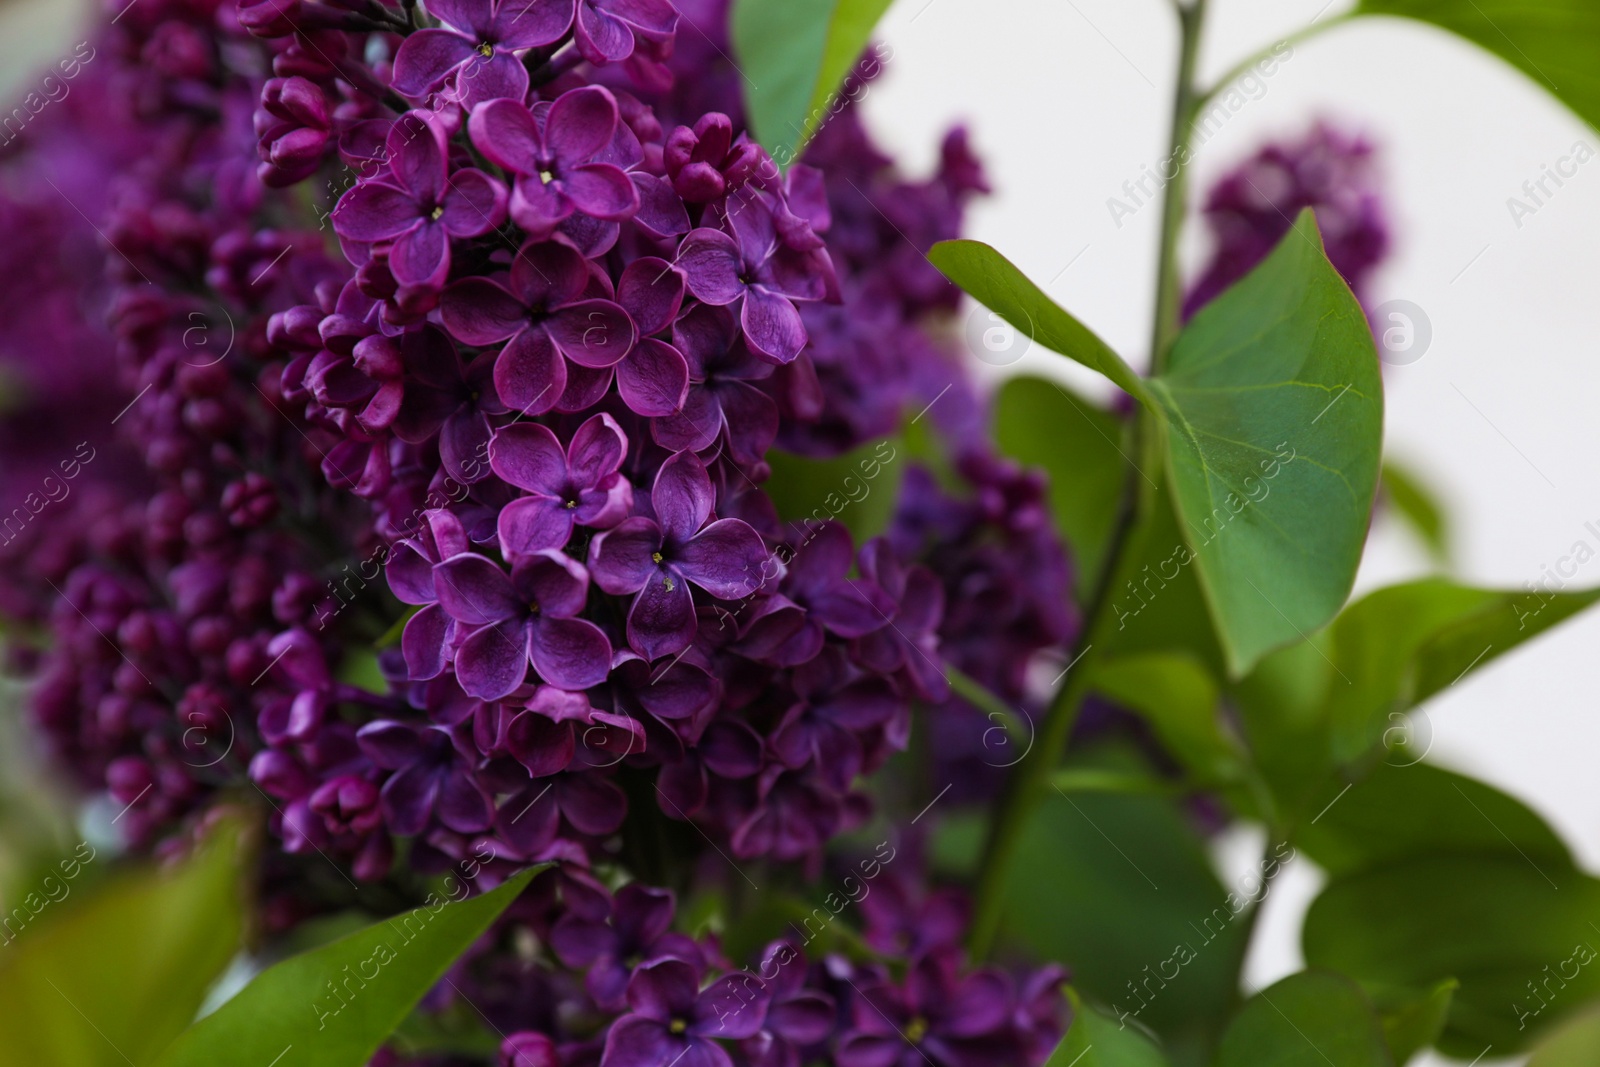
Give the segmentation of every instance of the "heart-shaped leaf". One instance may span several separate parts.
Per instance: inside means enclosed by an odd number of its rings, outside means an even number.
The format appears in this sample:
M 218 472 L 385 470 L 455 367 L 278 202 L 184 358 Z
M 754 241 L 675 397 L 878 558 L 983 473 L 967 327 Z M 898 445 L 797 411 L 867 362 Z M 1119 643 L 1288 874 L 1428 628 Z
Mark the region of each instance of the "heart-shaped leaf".
M 1168 461 L 1175 501 L 1233 675 L 1242 675 L 1268 651 L 1309 635 L 1333 619 L 1350 592 L 1365 540 L 1380 464 L 1383 406 L 1376 348 L 1362 309 L 1326 256 L 1309 210 L 1260 267 L 1201 311 L 1179 337 L 1165 372 L 1147 385 L 1166 416 Z
M 178 1036 L 157 1061 L 159 1067 L 208 1067 L 221 1063 L 257 1062 L 285 1067 L 363 1067 L 419 1001 L 528 884 L 541 867 L 521 873 L 488 894 L 456 901 L 435 892 L 423 906 L 279 963 L 259 975 L 234 998 Z
M 1355 983 L 1336 973 L 1312 970 L 1293 975 L 1260 992 L 1245 1004 L 1226 1030 L 1217 1053 L 1214 1067 L 1336 1067 L 1394 1067 L 1377 1017 L 1369 1000 Z
M 888 7 L 891 0 L 736 0 L 732 14 L 733 45 L 740 69 L 749 73 L 744 80 L 748 112 L 757 138 L 783 167 L 795 159 L 816 131 L 842 103 L 841 86 L 867 46 L 871 32 Z
M 1362 0 L 1357 11 L 1362 14 L 1402 16 L 1435 25 L 1468 39 L 1524 72 L 1593 126 L 1600 127 L 1600 74 L 1595 63 L 1600 51 L 1600 8 L 1590 0 L 1400 0 Z

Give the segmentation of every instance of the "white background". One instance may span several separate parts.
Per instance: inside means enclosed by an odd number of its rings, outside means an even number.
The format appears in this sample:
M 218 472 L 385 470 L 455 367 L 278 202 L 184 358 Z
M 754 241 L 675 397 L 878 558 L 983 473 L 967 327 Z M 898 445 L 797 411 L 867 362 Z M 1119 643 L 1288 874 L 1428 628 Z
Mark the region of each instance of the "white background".
M 1304 43 L 1205 147 L 1196 175 L 1198 190 L 1270 135 L 1298 135 L 1319 115 L 1371 133 L 1381 144 L 1399 250 L 1374 289 L 1376 300 L 1407 299 L 1427 311 L 1435 340 L 1420 362 L 1386 371 L 1389 450 L 1431 477 L 1456 521 L 1456 572 L 1474 582 L 1521 588 L 1585 539 L 1600 549 L 1583 524 L 1600 520 L 1597 334 L 1600 330 L 1600 160 L 1593 161 L 1518 229 L 1506 202 L 1580 140 L 1600 149 L 1600 138 L 1520 73 L 1448 35 L 1408 23 L 1368 19 Z M 866 102 L 870 124 L 915 172 L 930 168 L 939 136 L 952 121 L 968 121 L 997 192 L 973 212 L 969 233 L 998 247 L 1132 361 L 1143 361 L 1147 345 L 1160 208 L 1150 205 L 1116 227 L 1106 201 L 1164 156 L 1177 36 L 1168 0 L 897 0 L 882 28 L 894 55 Z M 1479 776 L 1527 801 L 1557 826 L 1590 869 L 1600 869 L 1600 792 L 1594 786 L 1600 734 L 1599 614 L 1578 620 L 1483 670 L 1425 707 L 1436 761 Z M 1323 0 L 1213 0 L 1201 75 L 1215 78 L 1247 54 L 1347 5 Z M 1298 924 L 1319 879 L 1302 860 L 1275 885 L 1246 977 L 1261 985 L 1299 968 Z M 64 55 L 70 39 L 47 28 L 69 4 L 60 0 L 0 0 L 0 87 L 19 81 L 18 55 Z M 1380 520 L 1360 581 L 1362 591 L 1427 571 L 1430 563 L 1408 533 Z M 1013 370 L 1084 380 L 1057 357 L 1035 351 Z M 1573 579 L 1575 586 L 1600 583 L 1599 558 Z M 1205 249 L 1194 232 L 1184 252 L 1192 265 Z
M 1433 346 L 1418 363 L 1386 369 L 1388 449 L 1436 484 L 1456 523 L 1455 571 L 1470 581 L 1520 589 L 1586 539 L 1599 554 L 1600 540 L 1583 525 L 1600 519 L 1600 369 L 1594 340 L 1600 333 L 1600 159 L 1594 160 L 1518 229 L 1506 201 L 1581 140 L 1600 149 L 1600 137 L 1515 69 L 1442 32 L 1397 20 L 1361 20 L 1307 41 L 1206 145 L 1196 168 L 1197 191 L 1270 136 L 1298 136 L 1318 116 L 1369 132 L 1380 142 L 1398 248 L 1374 288 L 1375 302 L 1406 298 L 1424 309 L 1433 324 Z M 931 167 L 938 138 L 951 121 L 968 121 L 997 192 L 971 215 L 970 235 L 993 244 L 1133 362 L 1147 357 L 1160 207 L 1148 206 L 1116 227 L 1106 201 L 1166 155 L 1177 25 L 1166 0 L 897 0 L 882 27 L 894 55 L 866 101 L 871 126 L 916 171 Z M 1485 779 L 1528 802 L 1556 826 L 1591 870 L 1600 869 L 1600 792 L 1597 788 L 1600 615 L 1591 614 L 1500 660 L 1426 705 L 1434 761 Z M 1349 4 L 1324 0 L 1213 0 L 1200 71 L 1209 82 L 1244 57 Z M 1321 880 L 1302 860 L 1274 887 L 1246 977 L 1257 986 L 1299 969 L 1299 919 Z M 1431 564 L 1407 530 L 1380 520 L 1357 592 L 1427 572 Z M 1036 350 L 1011 370 L 1085 381 L 1058 357 Z M 1600 585 L 1600 555 L 1571 581 L 1572 585 Z M 1205 242 L 1194 230 L 1184 252 L 1198 263 Z

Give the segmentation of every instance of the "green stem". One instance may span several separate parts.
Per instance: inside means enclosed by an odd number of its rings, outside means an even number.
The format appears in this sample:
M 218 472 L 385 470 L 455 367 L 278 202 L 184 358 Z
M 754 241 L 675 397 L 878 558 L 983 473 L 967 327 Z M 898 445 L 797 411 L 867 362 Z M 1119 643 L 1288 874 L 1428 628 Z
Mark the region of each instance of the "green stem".
M 1195 0 L 1191 4 L 1179 7 L 1181 38 L 1178 74 L 1174 95 L 1169 155 L 1161 171 L 1171 168 L 1173 172 L 1165 188 L 1157 280 L 1157 294 L 1152 337 L 1150 371 L 1152 376 L 1162 373 L 1181 326 L 1180 315 L 1182 286 L 1178 260 L 1178 250 L 1186 211 L 1193 122 L 1203 98 L 1195 84 L 1195 71 L 1207 0 Z
M 1070 651 L 1071 665 L 1046 714 L 1033 748 L 1014 769 L 991 821 L 977 880 L 975 915 L 967 946 L 975 959 L 982 959 L 992 951 L 1004 907 L 1005 883 L 1028 817 L 1048 789 L 1052 775 L 1062 759 L 1098 662 L 1115 622 L 1111 594 L 1123 562 L 1146 537 L 1157 491 L 1146 472 L 1161 470 L 1160 429 L 1153 414 L 1141 409 L 1131 425 L 1131 453 L 1139 457 L 1137 467 L 1130 462 L 1110 551 L 1085 607 L 1086 624 L 1078 642 Z M 1158 293 L 1152 352 L 1152 373 L 1160 373 L 1178 331 L 1181 286 L 1176 255 L 1186 202 L 1188 146 L 1200 96 L 1194 84 L 1195 65 L 1207 0 L 1194 0 L 1188 5 L 1177 5 L 1182 35 L 1172 134 L 1172 159 L 1177 169 L 1167 188 L 1159 262 Z

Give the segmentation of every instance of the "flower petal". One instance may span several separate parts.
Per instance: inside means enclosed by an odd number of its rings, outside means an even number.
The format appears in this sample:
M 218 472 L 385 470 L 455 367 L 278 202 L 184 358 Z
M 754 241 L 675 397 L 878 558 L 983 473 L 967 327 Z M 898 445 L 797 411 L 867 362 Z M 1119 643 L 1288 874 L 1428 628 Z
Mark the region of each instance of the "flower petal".
M 509 407 L 529 415 L 542 414 L 554 407 L 565 389 L 567 381 L 566 362 L 543 328 L 535 327 L 523 331 L 511 340 L 497 357 L 494 370 L 494 381 L 499 399 Z
M 494 35 L 501 47 L 518 50 L 542 46 L 559 40 L 571 26 L 575 13 L 575 0 L 500 0 L 493 24 Z
M 602 683 L 609 673 L 612 651 L 610 643 L 598 626 L 586 620 L 570 618 L 549 618 L 541 616 L 530 625 L 528 635 L 528 652 L 540 676 L 551 685 L 571 691 L 580 691 Z
M 392 239 L 419 225 L 421 220 L 421 212 L 413 195 L 395 185 L 375 181 L 359 183 L 341 198 L 330 215 L 335 232 L 346 239 L 368 243 Z
M 718 230 L 702 228 L 690 232 L 678 247 L 677 264 L 684 272 L 688 289 L 698 299 L 707 304 L 720 306 L 733 303 L 747 288 L 740 279 L 742 264 L 737 245 L 732 238 Z
M 451 336 L 465 345 L 484 346 L 506 340 L 527 327 L 529 322 L 528 308 L 500 283 L 476 277 L 458 281 L 445 290 L 441 297 L 440 311 L 443 324 Z
M 414 32 L 402 42 L 394 57 L 393 88 L 403 96 L 416 99 L 426 96 L 429 91 L 439 87 L 451 71 L 474 54 L 473 42 L 461 35 L 444 29 L 427 28 Z
M 525 608 L 515 596 L 510 578 L 502 569 L 486 557 L 472 553 L 463 553 L 441 562 L 434 569 L 435 588 L 440 604 L 451 617 L 468 625 L 480 625 L 520 616 Z
M 780 364 L 791 363 L 805 346 L 809 337 L 798 311 L 789 299 L 757 285 L 747 289 L 741 315 L 741 322 L 745 336 L 752 350 Z
M 502 552 L 509 558 L 523 557 L 538 552 L 563 548 L 570 540 L 576 514 L 555 497 L 537 495 L 519 498 L 502 507 L 497 520 L 497 532 Z
M 643 257 L 629 264 L 622 274 L 617 289 L 617 300 L 633 319 L 641 335 L 648 336 L 661 332 L 671 325 L 678 316 L 686 291 L 685 277 L 678 268 L 658 257 Z
M 536 176 L 545 164 L 545 146 L 532 114 L 519 100 L 497 99 L 473 107 L 467 126 L 471 142 L 489 161 L 515 174 Z
M 508 194 L 503 184 L 476 168 L 463 168 L 450 175 L 442 206 L 444 210 L 439 221 L 453 237 L 472 237 L 487 233 L 504 221 Z
M 606 148 L 611 142 L 619 116 L 616 100 L 607 89 L 597 86 L 588 86 L 563 93 L 551 106 L 545 126 L 545 139 L 552 157 L 566 169 L 582 165 Z
M 528 72 L 519 59 L 508 51 L 496 49 L 493 55 L 487 58 L 476 52 L 459 68 L 456 79 L 457 91 L 464 108 L 470 110 L 483 103 L 505 99 L 520 105 L 527 96 L 530 82 Z
M 618 221 L 632 217 L 639 209 L 640 203 L 637 191 L 625 172 L 614 165 L 597 163 L 578 167 L 564 172 L 561 179 L 562 190 L 578 211 L 595 218 Z
M 628 448 L 627 437 L 610 414 L 600 413 L 590 418 L 575 431 L 567 453 L 567 464 L 574 484 L 586 488 L 598 486 L 603 479 L 619 470 Z
M 678 452 L 665 461 L 658 472 L 651 493 L 651 501 L 662 530 L 668 542 L 681 544 L 693 537 L 710 516 L 715 502 L 715 492 L 703 463 L 692 452 Z
M 450 261 L 449 237 L 443 227 L 432 221 L 425 222 L 394 240 L 390 253 L 389 266 L 394 279 L 403 286 L 441 286 L 447 277 Z
M 710 524 L 679 549 L 674 561 L 680 573 L 719 599 L 736 600 L 751 595 L 761 588 L 766 579 L 766 563 L 769 555 L 759 534 L 740 519 L 723 519 Z
M 616 374 L 619 393 L 629 409 L 641 416 L 658 418 L 672 414 L 685 404 L 689 391 L 688 367 L 682 355 L 668 343 L 648 337 L 639 343 L 629 357 L 617 365 Z
M 486 625 L 473 632 L 462 643 L 456 654 L 455 670 L 459 684 L 470 695 L 486 701 L 498 701 L 508 696 L 522 684 L 526 676 L 528 661 L 524 620 L 519 617 Z
M 565 356 L 581 366 L 596 369 L 611 367 L 625 359 L 637 341 L 637 331 L 632 321 L 621 307 L 609 300 L 585 300 L 569 305 L 548 319 L 544 325 L 555 344 Z
M 495 474 L 514 486 L 551 497 L 560 497 L 568 488 L 567 456 L 555 434 L 545 426 L 536 423 L 518 422 L 501 428 L 495 434 L 490 446 L 489 461 Z
M 696 615 L 687 580 L 667 568 L 657 568 L 637 595 L 629 611 L 626 628 L 629 645 L 648 661 L 678 653 L 692 642 L 696 631 Z
M 652 556 L 661 548 L 662 534 L 656 522 L 640 515 L 625 520 L 615 527 L 596 536 L 590 546 L 588 567 L 592 580 L 604 591 L 614 596 L 637 592 L 659 569 Z

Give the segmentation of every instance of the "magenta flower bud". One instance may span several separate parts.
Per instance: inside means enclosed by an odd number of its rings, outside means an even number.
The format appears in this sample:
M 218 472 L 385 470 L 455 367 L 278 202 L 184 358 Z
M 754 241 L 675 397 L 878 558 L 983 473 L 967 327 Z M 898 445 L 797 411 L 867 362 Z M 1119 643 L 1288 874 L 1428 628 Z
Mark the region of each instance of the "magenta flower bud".
M 289 36 L 295 32 L 300 22 L 302 4 L 301 0 L 239 0 L 237 14 L 238 22 L 252 35 L 265 39 L 271 39 Z
M 155 785 L 155 774 L 149 763 L 142 758 L 129 756 L 113 760 L 106 768 L 106 785 L 113 799 L 119 804 L 128 805 L 133 803 Z
M 221 504 L 231 525 L 238 528 L 254 528 L 265 524 L 278 513 L 279 503 L 276 487 L 265 476 L 255 472 L 249 472 L 242 478 L 228 485 L 223 492 Z
M 512 1034 L 503 1041 L 500 1047 L 500 1067 L 560 1067 L 561 1062 L 553 1041 L 544 1034 L 529 1031 Z

